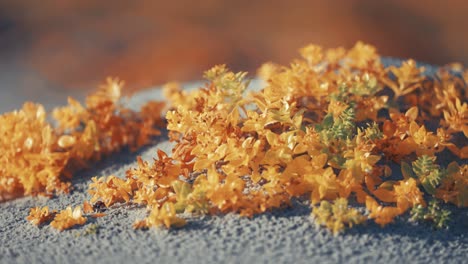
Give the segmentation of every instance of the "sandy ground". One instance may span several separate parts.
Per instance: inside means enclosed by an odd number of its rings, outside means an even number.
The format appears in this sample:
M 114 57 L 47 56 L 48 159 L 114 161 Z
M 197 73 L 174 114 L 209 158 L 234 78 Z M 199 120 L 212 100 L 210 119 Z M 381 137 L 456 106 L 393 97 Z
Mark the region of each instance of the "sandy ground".
M 25 101 L 31 101 L 42 104 L 49 110 L 58 105 L 62 105 L 67 103 L 67 97 L 71 96 L 79 100 L 84 99 L 85 89 L 67 89 L 49 81 L 35 71 L 16 64 L 10 60 L 4 61 L 0 60 L 0 113 L 12 111 L 21 107 Z
M 162 136 L 157 144 L 135 153 L 125 152 L 112 156 L 97 164 L 90 170 L 78 173 L 73 180 L 74 191 L 69 195 L 64 195 L 52 199 L 28 197 L 0 204 L 0 263 L 217 263 L 368 263 L 466 263 L 468 255 L 468 210 L 462 210 L 450 207 L 453 211 L 452 221 L 448 230 L 434 230 L 429 225 L 408 223 L 405 216 L 383 229 L 372 223 L 352 229 L 339 236 L 334 236 L 325 229 L 317 229 L 310 217 L 310 206 L 300 202 L 295 202 L 293 207 L 257 216 L 252 219 L 243 218 L 233 215 L 190 218 L 186 227 L 174 230 L 133 230 L 132 225 L 135 220 L 143 218 L 146 213 L 143 207 L 114 206 L 107 211 L 107 217 L 91 219 L 84 226 L 65 231 L 59 232 L 48 226 L 38 228 L 25 221 L 31 207 L 47 205 L 55 209 L 62 209 L 70 205 L 78 205 L 88 198 L 87 186 L 93 176 L 103 176 L 111 174 L 124 177 L 126 170 L 134 166 L 136 156 L 140 155 L 146 160 L 151 160 L 156 154 L 157 147 L 169 152 L 172 146 Z M 135 107 L 148 100 L 161 98 L 160 91 L 150 90 L 138 94 L 127 103 Z M 97 233 L 85 235 L 85 230 L 95 224 L 99 225 Z

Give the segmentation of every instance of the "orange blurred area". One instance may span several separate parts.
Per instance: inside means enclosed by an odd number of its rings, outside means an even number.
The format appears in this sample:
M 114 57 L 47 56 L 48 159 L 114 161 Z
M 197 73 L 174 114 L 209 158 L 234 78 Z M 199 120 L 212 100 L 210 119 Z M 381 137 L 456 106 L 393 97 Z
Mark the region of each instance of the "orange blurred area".
M 12 72 L 0 75 L 2 88 L 12 92 L 17 89 L 26 93 L 34 93 L 35 87 L 43 86 L 42 91 L 67 91 L 92 89 L 107 76 L 117 76 L 125 81 L 130 89 L 145 88 L 172 80 L 187 81 L 201 78 L 203 71 L 216 64 L 225 63 L 234 70 L 254 72 L 263 63 L 269 61 L 286 64 L 297 55 L 297 48 L 309 43 L 317 43 L 325 47 L 350 46 L 359 40 L 375 45 L 382 55 L 415 59 L 435 64 L 443 64 L 456 61 L 468 64 L 468 53 L 464 47 L 468 46 L 468 35 L 464 34 L 467 19 L 468 1 L 374 1 L 370 0 L 356 1 L 219 1 L 213 0 L 191 1 L 93 1 L 89 0 L 71 1 L 10 1 L 0 3 L 0 70 Z

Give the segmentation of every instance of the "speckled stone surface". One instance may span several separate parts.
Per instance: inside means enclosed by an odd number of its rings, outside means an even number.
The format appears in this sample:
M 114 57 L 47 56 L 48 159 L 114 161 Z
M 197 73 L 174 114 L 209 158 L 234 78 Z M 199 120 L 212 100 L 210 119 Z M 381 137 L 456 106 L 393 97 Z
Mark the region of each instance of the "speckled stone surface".
M 115 175 L 123 178 L 126 170 L 136 165 L 135 160 L 137 154 L 150 161 L 155 155 L 157 147 L 170 152 L 171 144 L 162 136 L 156 145 L 145 148 L 137 153 L 124 152 L 105 159 L 90 170 L 78 173 L 73 180 L 74 189 L 70 195 L 63 195 L 52 199 L 28 197 L 0 204 L 0 263 L 220 263 L 402 263 L 467 263 L 468 255 L 468 210 L 450 207 L 453 212 L 452 221 L 448 230 L 434 230 L 429 225 L 408 223 L 404 216 L 383 229 L 372 223 L 352 229 L 338 236 L 334 236 L 325 229 L 316 229 L 310 214 L 309 204 L 295 201 L 293 207 L 272 212 L 249 219 L 233 215 L 190 218 L 186 227 L 174 230 L 133 230 L 132 225 L 135 220 L 143 218 L 146 213 L 144 207 L 114 206 L 106 212 L 107 216 L 96 219 L 89 219 L 85 226 L 62 232 L 57 231 L 48 226 L 38 228 L 25 221 L 30 207 L 47 205 L 55 209 L 62 209 L 69 205 L 77 205 L 88 199 L 87 186 L 93 176 Z M 134 107 L 148 100 L 161 98 L 160 90 L 155 89 L 140 93 L 127 102 Z M 84 230 L 95 223 L 99 226 L 97 234 L 84 235 Z M 259 83 L 255 81 L 252 85 L 258 87 Z M 200 84 L 194 84 L 188 88 L 193 88 Z

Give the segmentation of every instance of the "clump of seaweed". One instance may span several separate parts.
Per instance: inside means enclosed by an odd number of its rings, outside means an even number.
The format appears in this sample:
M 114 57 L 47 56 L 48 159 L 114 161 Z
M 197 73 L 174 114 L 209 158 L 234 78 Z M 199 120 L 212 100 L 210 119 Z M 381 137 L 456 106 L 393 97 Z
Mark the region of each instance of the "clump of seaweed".
M 55 108 L 50 116 L 41 105 L 28 102 L 20 110 L 0 115 L 0 153 L 0 201 L 27 195 L 50 195 L 69 192 L 70 185 L 69 181 L 75 171 L 86 168 L 93 162 L 100 160 L 104 155 L 108 155 L 127 147 L 131 150 L 135 150 L 144 145 L 150 143 L 151 137 L 161 134 L 156 126 L 162 124 L 161 115 L 163 104 L 156 102 L 150 102 L 142 107 L 140 112 L 136 112 L 124 107 L 120 101 L 123 82 L 109 78 L 106 84 L 100 87 L 98 91 L 86 97 L 86 106 L 69 97 L 67 106 Z
M 318 226 L 325 226 L 335 234 L 337 234 L 345 229 L 345 227 L 351 227 L 362 223 L 366 221 L 366 217 L 361 214 L 357 209 L 348 207 L 348 200 L 344 198 L 338 198 L 332 203 L 325 200 L 320 202 L 320 206 L 313 208 L 312 213 L 313 218 L 314 217 L 315 221 Z
M 351 50 L 341 48 L 325 50 L 313 44 L 300 50 L 302 58 L 293 61 L 289 67 L 266 63 L 258 72 L 267 81 L 263 89 L 256 92 L 248 91 L 249 80 L 244 72 L 234 73 L 221 64 L 205 72 L 206 86 L 191 92 L 184 91 L 173 82 L 163 90 L 171 105 L 165 117 L 170 140 L 175 144 L 171 154 L 159 150 L 153 164 L 138 158 L 137 167 L 128 171 L 125 179 L 114 176 L 94 178 L 90 185 L 91 203 L 100 203 L 108 207 L 116 203 L 137 204 L 148 207 L 149 215 L 135 224 L 136 228 L 161 227 L 179 227 L 186 223 L 182 214 L 217 214 L 234 213 L 248 217 L 293 204 L 292 200 L 306 197 L 312 205 L 316 223 L 327 227 L 336 233 L 347 227 L 371 220 L 382 226 L 392 223 L 396 217 L 415 209 L 414 219 L 432 219 L 438 226 L 445 225 L 448 215 L 438 216 L 432 214 L 434 202 L 427 203 L 428 199 L 452 203 L 459 207 L 466 207 L 468 199 L 468 166 L 453 162 L 448 165 L 437 163 L 441 156 L 450 153 L 464 164 L 468 155 L 468 113 L 467 70 L 454 74 L 446 67 L 440 68 L 435 76 L 424 76 L 425 67 L 418 67 L 413 60 L 404 61 L 401 66 L 384 67 L 374 47 L 358 42 Z M 119 146 L 136 137 L 131 129 L 122 133 L 105 118 L 88 122 L 92 128 L 84 127 L 78 136 L 66 134 L 78 142 L 85 133 L 87 145 L 77 144 L 86 157 L 96 155 L 86 151 L 100 140 L 100 135 L 109 140 L 109 134 L 96 133 L 95 130 L 112 131 L 111 135 L 129 135 L 116 137 Z M 347 206 L 348 200 L 367 209 L 367 213 L 361 214 Z M 80 123 L 70 118 L 59 127 L 66 130 Z M 116 150 L 112 145 L 100 143 L 98 149 L 105 149 L 105 153 Z M 43 113 L 30 105 L 25 111 L 29 115 Z M 403 176 L 392 172 L 390 165 L 400 166 Z M 23 148 L 33 144 L 25 138 Z M 73 111 L 81 113 L 81 107 L 75 106 Z M 91 99 L 91 107 L 100 100 Z M 74 141 L 62 139 L 63 144 Z
M 423 221 L 427 221 L 431 222 L 435 228 L 446 228 L 450 219 L 449 217 L 451 213 L 449 210 L 443 209 L 439 206 L 439 202 L 435 199 L 430 201 L 428 206 L 424 207 L 420 205 L 413 207 L 411 211 L 411 216 L 410 220 L 419 222 Z

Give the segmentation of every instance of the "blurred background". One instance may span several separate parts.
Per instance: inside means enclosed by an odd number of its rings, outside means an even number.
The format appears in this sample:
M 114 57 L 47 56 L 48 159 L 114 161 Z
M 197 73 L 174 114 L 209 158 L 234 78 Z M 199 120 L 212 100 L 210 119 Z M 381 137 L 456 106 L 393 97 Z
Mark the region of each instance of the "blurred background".
M 415 59 L 434 64 L 443 64 L 455 61 L 468 64 L 468 36 L 466 32 L 468 1 L 429 1 L 415 0 L 393 1 L 354 0 L 346 1 L 275 1 L 271 0 L 249 1 L 245 0 L 229 1 L 210 0 L 188 1 L 166 1 L 148 0 L 134 1 L 116 0 L 112 1 L 0 0 L 0 112 L 9 111 L 20 107 L 23 101 L 30 100 L 48 105 L 65 104 L 67 94 L 81 98 L 100 83 L 108 76 L 117 76 L 125 81 L 129 90 L 146 88 L 172 80 L 185 81 L 200 79 L 204 71 L 215 64 L 226 63 L 231 69 L 247 71 L 253 74 L 262 63 L 269 61 L 285 64 L 297 56 L 297 49 L 309 43 L 314 43 L 329 47 L 351 47 L 356 41 L 361 40 L 376 46 L 382 55 Z

